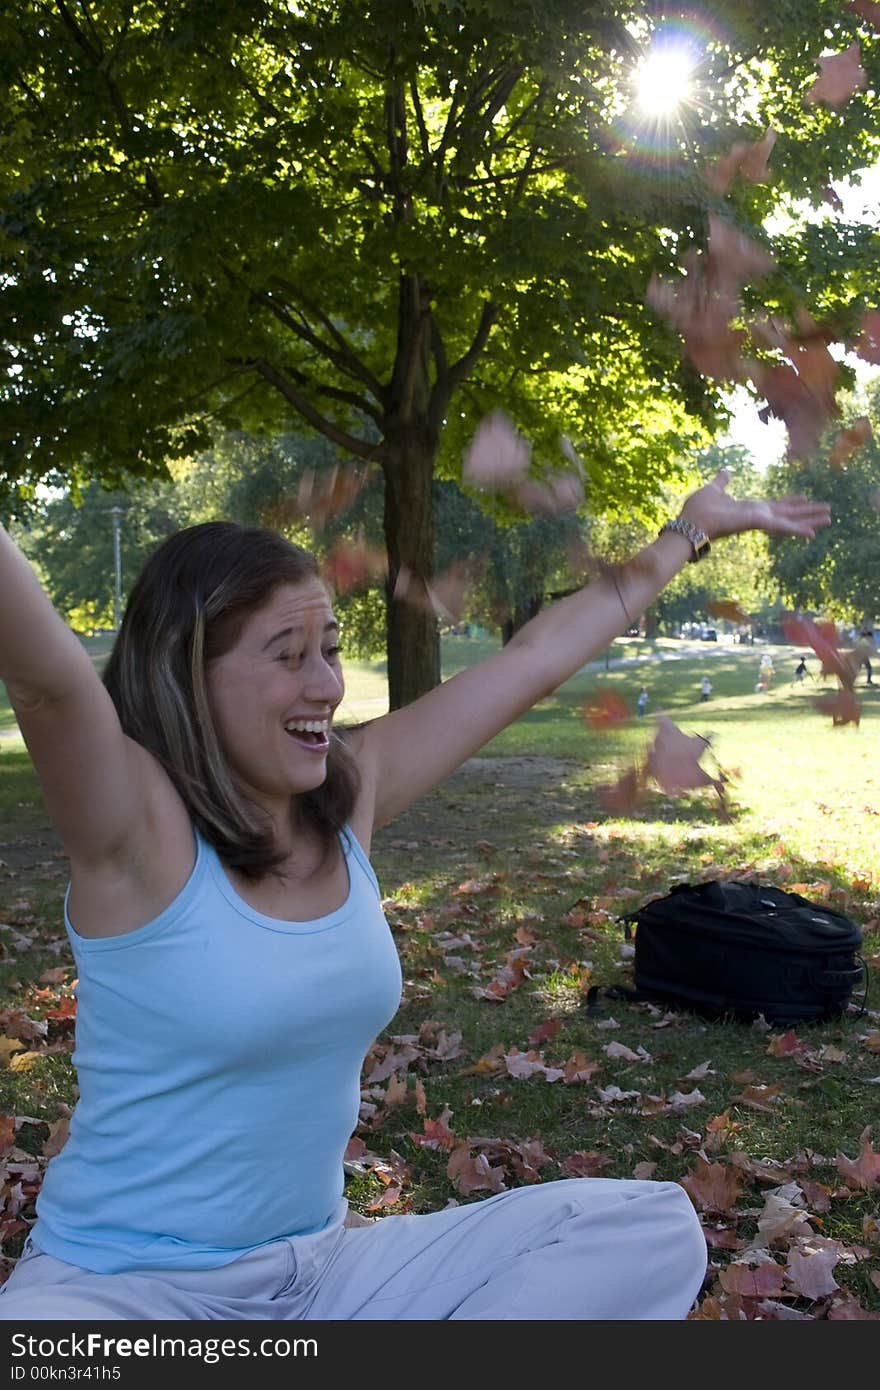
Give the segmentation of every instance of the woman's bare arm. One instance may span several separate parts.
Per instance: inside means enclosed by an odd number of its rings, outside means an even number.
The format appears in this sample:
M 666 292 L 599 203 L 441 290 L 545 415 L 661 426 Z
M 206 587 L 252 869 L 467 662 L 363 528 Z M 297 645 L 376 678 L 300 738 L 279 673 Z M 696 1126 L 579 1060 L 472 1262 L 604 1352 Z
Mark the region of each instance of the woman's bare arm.
M 153 784 L 152 758 L 124 735 L 113 704 L 82 644 L 57 614 L 31 568 L 8 534 L 0 527 L 0 673 L 37 772 L 50 816 L 71 857 L 83 863 L 109 862 L 135 837 L 137 820 L 145 814 Z
M 452 678 L 408 706 L 373 722 L 355 736 L 353 746 L 365 770 L 365 787 L 374 789 L 373 825 L 386 823 L 451 773 L 463 761 L 596 656 L 646 608 L 690 558 L 693 546 L 681 535 L 666 532 L 625 565 L 548 607 L 520 630 L 507 646 L 490 658 Z M 831 519 L 828 505 L 799 498 L 734 500 L 726 491 L 728 477 L 724 469 L 714 480 L 689 497 L 681 514 L 713 539 L 753 529 L 810 537 Z

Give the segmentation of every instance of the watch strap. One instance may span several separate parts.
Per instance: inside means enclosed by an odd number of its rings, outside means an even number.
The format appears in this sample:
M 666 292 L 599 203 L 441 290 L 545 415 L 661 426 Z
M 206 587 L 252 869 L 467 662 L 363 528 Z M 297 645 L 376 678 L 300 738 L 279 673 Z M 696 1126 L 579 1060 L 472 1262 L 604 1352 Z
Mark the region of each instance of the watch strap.
M 706 557 L 710 552 L 711 547 L 709 538 L 705 532 L 684 517 L 679 516 L 663 524 L 659 530 L 658 535 L 670 532 L 680 535 L 689 541 L 692 547 L 692 553 L 689 559 L 693 562 Z

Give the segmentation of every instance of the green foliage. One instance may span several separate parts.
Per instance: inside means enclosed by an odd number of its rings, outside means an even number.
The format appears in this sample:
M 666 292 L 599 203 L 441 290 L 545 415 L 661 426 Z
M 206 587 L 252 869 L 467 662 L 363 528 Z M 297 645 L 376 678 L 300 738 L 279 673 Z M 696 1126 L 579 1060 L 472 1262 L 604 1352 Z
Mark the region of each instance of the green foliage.
M 875 619 L 880 613 L 880 449 L 876 438 L 880 425 L 880 390 L 875 389 L 867 400 L 851 399 L 841 420 L 828 430 L 820 451 L 809 461 L 784 461 L 771 471 L 771 484 L 775 491 L 797 491 L 831 500 L 832 525 L 805 544 L 791 546 L 772 539 L 769 546 L 771 574 L 782 594 L 794 608 L 816 611 L 846 622 L 860 622 L 865 613 Z M 838 431 L 854 418 L 866 415 L 873 423 L 873 437 L 834 468 L 830 462 Z
M 534 442 L 537 469 L 558 466 L 560 431 L 580 448 L 596 514 L 638 512 L 724 413 L 717 390 L 682 359 L 679 341 L 644 304 L 650 274 L 673 272 L 685 250 L 705 243 L 707 214 L 723 204 L 703 178 L 708 162 L 772 124 L 779 134 L 768 185 L 736 184 L 724 206 L 746 231 L 803 196 L 818 205 L 827 180 L 874 162 L 880 142 L 880 38 L 839 0 L 715 1 L 690 106 L 666 126 L 643 119 L 633 103 L 632 71 L 662 14 L 648 0 L 533 0 L 527 5 L 307 0 L 105 0 L 98 8 L 0 0 L 0 372 L 1 510 L 22 514 L 37 479 L 77 486 L 90 476 L 119 491 L 132 475 L 154 481 L 225 434 L 243 429 L 272 438 L 306 427 L 381 470 L 390 499 L 383 522 L 393 581 L 403 564 L 427 575 L 432 559 L 431 477 L 456 477 L 463 441 L 485 410 L 501 403 Z M 759 288 L 770 309 L 805 301 L 831 320 L 852 322 L 876 285 L 878 233 L 827 220 L 784 240 L 777 273 Z M 396 704 L 417 695 L 438 676 L 432 618 L 389 611 L 389 675 Z M 803 103 L 821 52 L 859 40 L 870 84 L 839 109 Z
M 652 5 L 545 0 L 530 5 L 389 3 L 259 0 L 107 1 L 96 11 L 9 0 L 0 11 L 0 265 L 6 297 L 2 352 L 7 374 L 0 415 L 10 493 L 39 477 L 75 477 L 95 469 L 114 487 L 127 471 L 156 476 L 170 457 L 192 455 L 215 433 L 249 422 L 274 433 L 303 418 L 365 455 L 407 418 L 426 414 L 435 436 L 447 418 L 446 468 L 454 468 L 462 434 L 488 406 L 504 400 L 552 462 L 560 428 L 580 441 L 600 502 L 629 504 L 664 475 L 718 403 L 644 305 L 646 279 L 702 234 L 711 197 L 699 176 L 705 161 L 772 122 L 780 134 L 771 187 L 737 186 L 733 204 L 745 221 L 794 196 L 818 200 L 823 182 L 871 162 L 877 151 L 878 112 L 866 91 L 836 111 L 802 102 L 830 36 L 842 48 L 857 36 L 876 88 L 879 45 L 863 23 L 831 0 L 796 0 L 772 6 L 717 3 L 694 109 L 664 134 L 636 117 L 627 84 L 654 17 Z M 876 263 L 876 235 L 828 224 L 788 247 L 776 295 L 807 291 L 828 310 L 852 299 L 856 268 Z M 445 415 L 452 394 L 467 383 L 459 411 Z

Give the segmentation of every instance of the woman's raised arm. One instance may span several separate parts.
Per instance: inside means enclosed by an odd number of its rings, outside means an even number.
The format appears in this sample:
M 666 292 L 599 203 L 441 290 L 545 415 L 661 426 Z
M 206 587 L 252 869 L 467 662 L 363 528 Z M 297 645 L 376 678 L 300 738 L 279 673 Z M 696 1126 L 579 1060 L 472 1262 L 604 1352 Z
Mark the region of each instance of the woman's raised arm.
M 383 825 L 442 780 L 495 735 L 593 659 L 645 609 L 694 554 L 695 547 L 686 534 L 666 530 L 626 564 L 608 572 L 578 592 L 552 604 L 522 628 L 500 652 L 449 680 L 408 706 L 373 722 L 356 736 L 355 746 L 365 773 L 365 788 L 375 795 L 374 825 Z M 797 495 L 776 500 L 753 499 L 735 500 L 727 493 L 728 473 L 723 469 L 713 481 L 692 494 L 682 508 L 681 519 L 711 541 L 744 531 L 757 530 L 809 537 L 830 521 L 830 506 Z
M 144 806 L 147 755 L 123 734 L 114 706 L 82 644 L 57 613 L 29 565 L 8 534 L 0 526 L 0 673 L 40 781 L 48 812 L 71 858 L 97 863 L 110 859 L 134 834 L 136 821 Z

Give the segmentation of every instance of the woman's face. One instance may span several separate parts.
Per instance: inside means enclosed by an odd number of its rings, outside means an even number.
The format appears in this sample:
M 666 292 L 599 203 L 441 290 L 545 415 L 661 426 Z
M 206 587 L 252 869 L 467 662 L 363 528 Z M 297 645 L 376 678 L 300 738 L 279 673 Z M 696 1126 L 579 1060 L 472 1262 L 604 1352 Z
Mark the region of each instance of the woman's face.
M 280 585 L 263 606 L 249 615 L 233 648 L 209 664 L 206 675 L 208 695 L 220 740 L 233 776 L 246 794 L 272 812 L 287 812 L 292 795 L 313 790 L 325 781 L 331 721 L 344 692 L 338 645 L 338 629 L 324 584 L 316 577 L 299 583 Z

